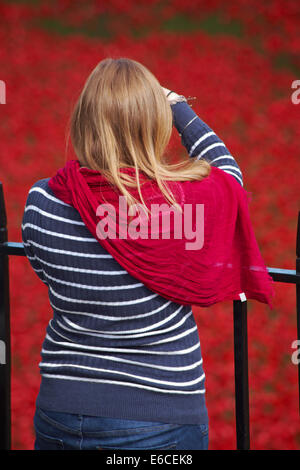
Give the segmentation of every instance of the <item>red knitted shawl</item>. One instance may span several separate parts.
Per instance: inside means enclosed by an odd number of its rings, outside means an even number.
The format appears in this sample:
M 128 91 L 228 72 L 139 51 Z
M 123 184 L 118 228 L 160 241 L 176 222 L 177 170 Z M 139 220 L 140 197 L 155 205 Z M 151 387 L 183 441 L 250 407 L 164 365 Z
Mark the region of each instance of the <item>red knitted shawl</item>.
M 129 213 L 124 197 L 101 173 L 81 166 L 77 160 L 70 160 L 49 181 L 49 185 L 56 197 L 75 208 L 79 213 L 88 230 L 125 270 L 153 291 L 168 299 L 180 304 L 207 307 L 220 301 L 253 299 L 268 304 L 272 310 L 272 299 L 274 295 L 274 282 L 268 272 L 261 255 L 251 221 L 248 207 L 251 196 L 236 180 L 233 176 L 216 167 L 212 167 L 211 173 L 201 181 L 167 182 L 168 186 L 182 208 L 181 212 L 171 207 L 159 189 L 157 183 L 146 176 L 143 172 L 139 172 L 142 195 L 150 212 L 149 219 L 137 204 Z M 135 169 L 128 167 L 119 170 L 131 175 L 135 175 Z M 128 187 L 132 195 L 141 202 L 137 189 Z

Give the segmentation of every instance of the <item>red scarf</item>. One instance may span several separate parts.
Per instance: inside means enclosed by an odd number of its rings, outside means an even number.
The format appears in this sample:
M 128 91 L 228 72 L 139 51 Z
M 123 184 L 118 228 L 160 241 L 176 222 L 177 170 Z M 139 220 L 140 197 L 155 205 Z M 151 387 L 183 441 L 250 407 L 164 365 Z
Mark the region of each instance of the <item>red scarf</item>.
M 155 215 L 152 204 L 168 204 L 155 182 L 140 171 L 141 190 L 144 200 L 152 213 L 147 224 L 140 211 L 127 216 L 127 210 L 121 209 L 119 196 L 123 195 L 108 182 L 106 178 L 97 171 L 82 167 L 77 160 L 70 160 L 49 181 L 49 185 L 56 197 L 75 208 L 91 233 L 124 269 L 150 289 L 168 299 L 180 304 L 206 307 L 221 301 L 251 299 L 266 303 L 272 308 L 272 298 L 274 294 L 273 280 L 269 274 L 260 253 L 250 218 L 248 205 L 251 195 L 233 177 L 217 167 L 213 167 L 209 176 L 200 181 L 168 182 L 169 187 L 183 210 L 180 221 L 173 224 L 171 216 L 168 230 L 162 227 L 162 213 Z M 110 212 L 99 212 L 99 204 L 109 204 Z M 135 169 L 127 167 L 119 170 L 131 175 L 135 175 Z M 127 187 L 132 195 L 140 202 L 137 190 Z M 135 239 L 131 234 L 137 232 L 145 235 Z M 110 235 L 105 239 L 102 234 L 108 230 Z M 158 221 L 157 230 L 150 231 Z M 181 228 L 182 236 L 175 231 Z M 197 228 L 197 236 L 191 237 Z M 161 237 L 164 231 L 166 238 Z M 109 219 L 110 225 L 105 225 Z

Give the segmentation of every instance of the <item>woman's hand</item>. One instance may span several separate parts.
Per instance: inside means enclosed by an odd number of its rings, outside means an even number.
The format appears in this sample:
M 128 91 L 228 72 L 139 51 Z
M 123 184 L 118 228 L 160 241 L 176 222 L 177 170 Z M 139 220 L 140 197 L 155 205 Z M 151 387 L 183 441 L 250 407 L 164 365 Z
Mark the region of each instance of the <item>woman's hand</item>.
M 185 98 L 185 96 L 177 94 L 177 93 L 168 89 L 164 87 L 162 87 L 162 88 L 167 99 L 171 105 L 178 103 L 176 102 L 181 102 L 183 101 L 188 102 L 192 100 L 196 99 L 196 97 L 191 97 Z M 192 107 L 192 104 L 189 105 Z
M 168 101 L 172 101 L 172 102 L 176 100 L 179 96 L 178 94 L 166 88 L 162 87 L 162 88 L 164 92 L 166 97 L 167 97 Z M 170 93 L 169 95 L 167 94 Z

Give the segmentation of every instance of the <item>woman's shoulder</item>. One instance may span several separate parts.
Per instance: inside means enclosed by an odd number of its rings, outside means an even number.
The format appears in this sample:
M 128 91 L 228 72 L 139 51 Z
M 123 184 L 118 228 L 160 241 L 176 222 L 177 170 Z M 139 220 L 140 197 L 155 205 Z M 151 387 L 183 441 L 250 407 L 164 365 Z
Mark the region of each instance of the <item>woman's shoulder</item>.
M 36 205 L 40 207 L 46 206 L 48 207 L 50 203 L 55 203 L 61 205 L 68 206 L 68 205 L 59 200 L 54 194 L 48 183 L 51 178 L 47 177 L 48 178 L 43 178 L 38 180 L 33 183 L 28 192 L 27 198 L 26 205 L 34 203 Z
M 243 189 L 243 186 L 238 179 L 237 179 L 235 174 L 227 171 L 219 167 L 211 165 L 212 170 L 210 174 L 211 180 L 216 180 L 229 183 L 229 184 L 234 186 L 234 187 L 239 189 Z
M 46 178 L 43 178 L 36 181 L 32 184 L 29 190 L 29 193 L 37 191 L 38 192 L 39 192 L 37 188 L 40 188 L 45 190 L 50 191 L 50 189 L 48 185 L 48 181 L 50 180 L 50 177 Z

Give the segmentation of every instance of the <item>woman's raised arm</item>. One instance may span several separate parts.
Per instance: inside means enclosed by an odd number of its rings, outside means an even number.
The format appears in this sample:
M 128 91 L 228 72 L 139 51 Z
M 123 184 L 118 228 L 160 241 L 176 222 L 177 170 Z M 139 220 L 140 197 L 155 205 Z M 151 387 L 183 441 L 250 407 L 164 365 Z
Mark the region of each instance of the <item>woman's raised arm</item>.
M 243 187 L 243 176 L 238 164 L 227 148 L 224 143 L 206 123 L 200 119 L 187 102 L 182 101 L 174 104 L 170 103 L 173 114 L 173 123 L 180 135 L 182 143 L 187 150 L 190 157 L 199 159 L 203 157 L 210 162 L 212 166 L 215 166 L 234 176 Z

